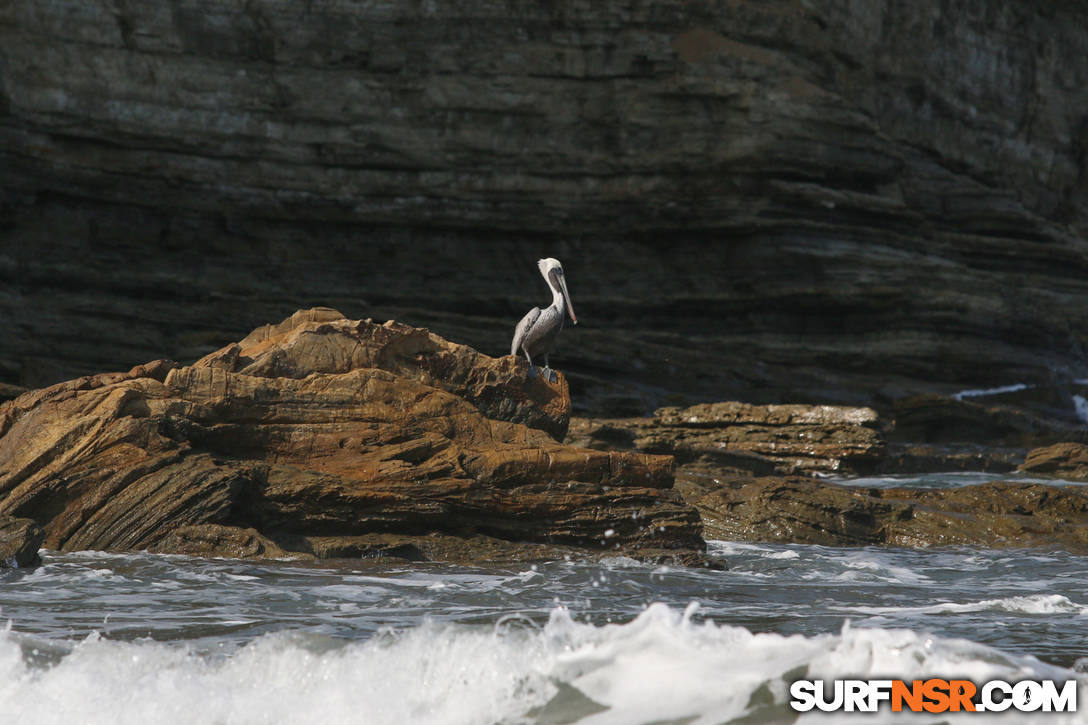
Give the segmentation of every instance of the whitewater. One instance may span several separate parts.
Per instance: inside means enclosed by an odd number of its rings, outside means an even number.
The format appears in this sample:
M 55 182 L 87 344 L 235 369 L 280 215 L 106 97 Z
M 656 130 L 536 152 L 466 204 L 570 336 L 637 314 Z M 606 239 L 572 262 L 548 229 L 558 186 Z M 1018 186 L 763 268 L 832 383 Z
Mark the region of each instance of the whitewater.
M 1085 723 L 1088 714 L 1024 713 L 938 715 L 793 713 L 787 705 L 789 684 L 798 679 L 868 678 L 1079 679 L 1079 701 L 1088 702 L 1088 557 L 1038 550 L 848 548 L 711 541 L 710 554 L 728 564 L 724 571 L 656 566 L 616 556 L 599 562 L 554 561 L 504 566 L 474 567 L 375 560 L 318 562 L 205 559 L 165 555 L 43 552 L 43 567 L 0 572 L 0 723 L 232 723 L 645 724 L 945 722 Z

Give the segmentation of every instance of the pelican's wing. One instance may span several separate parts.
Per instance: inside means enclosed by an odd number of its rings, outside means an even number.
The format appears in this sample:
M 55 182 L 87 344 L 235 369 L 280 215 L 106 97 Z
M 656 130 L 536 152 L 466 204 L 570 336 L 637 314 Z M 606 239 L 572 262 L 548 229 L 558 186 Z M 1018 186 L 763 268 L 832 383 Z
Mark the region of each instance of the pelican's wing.
M 510 352 L 512 356 L 517 354 L 530 330 L 541 315 L 541 308 L 535 307 L 528 312 L 516 326 Z

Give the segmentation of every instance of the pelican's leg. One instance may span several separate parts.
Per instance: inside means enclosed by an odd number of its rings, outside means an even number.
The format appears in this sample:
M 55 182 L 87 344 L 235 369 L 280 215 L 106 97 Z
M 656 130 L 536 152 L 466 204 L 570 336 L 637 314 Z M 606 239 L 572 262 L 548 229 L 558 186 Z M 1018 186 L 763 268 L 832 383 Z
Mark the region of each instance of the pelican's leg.
M 552 383 L 557 383 L 558 379 L 556 373 L 550 367 L 547 354 L 544 355 L 544 367 L 542 370 L 543 377 Z
M 526 377 L 533 377 L 538 374 L 538 369 L 534 364 L 526 348 L 523 345 L 522 350 L 529 364 L 529 369 Z

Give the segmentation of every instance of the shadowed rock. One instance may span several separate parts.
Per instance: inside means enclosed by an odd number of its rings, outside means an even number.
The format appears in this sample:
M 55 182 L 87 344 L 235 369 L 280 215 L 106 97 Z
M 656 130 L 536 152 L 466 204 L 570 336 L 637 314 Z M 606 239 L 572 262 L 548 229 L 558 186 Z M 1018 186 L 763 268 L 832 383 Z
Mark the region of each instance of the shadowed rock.
M 264 327 L 186 368 L 163 360 L 118 373 L 82 378 L 28 393 L 0 407 L 0 513 L 32 516 L 42 523 L 49 548 L 176 551 L 273 556 L 289 551 L 320 554 L 324 549 L 308 537 L 350 537 L 377 533 L 485 535 L 500 539 L 636 551 L 669 549 L 690 558 L 702 547 L 697 514 L 672 491 L 672 461 L 668 457 L 579 449 L 555 442 L 567 426 L 570 403 L 564 378 L 553 384 L 527 375 L 527 365 L 513 357 L 491 358 L 404 324 L 347 320 L 331 309 L 302 310 L 281 324 Z
M 44 538 L 44 532 L 33 520 L 4 515 L 0 515 L 0 568 L 7 567 L 25 568 L 35 566 L 40 563 L 38 552 Z
M 1088 440 L 1088 427 L 1074 417 L 1071 397 L 1066 393 L 1064 401 L 1068 409 L 1063 415 L 1057 411 L 1045 409 L 1041 411 L 1029 400 L 994 400 L 997 396 L 989 396 L 963 400 L 935 395 L 916 396 L 896 401 L 894 408 L 895 424 L 892 436 L 895 440 L 923 443 L 968 443 L 995 446 L 1018 446 L 1024 448 L 1063 441 Z

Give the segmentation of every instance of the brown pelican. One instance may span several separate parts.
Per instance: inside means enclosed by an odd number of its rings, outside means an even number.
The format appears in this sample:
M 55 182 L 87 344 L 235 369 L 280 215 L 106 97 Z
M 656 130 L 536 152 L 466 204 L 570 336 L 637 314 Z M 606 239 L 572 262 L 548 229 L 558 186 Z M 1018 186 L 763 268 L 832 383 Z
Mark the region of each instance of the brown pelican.
M 538 307 L 531 309 L 516 326 L 511 347 L 511 355 L 517 355 L 520 349 L 524 353 L 532 369 L 534 356 L 543 356 L 544 367 L 541 372 L 550 382 L 557 382 L 557 377 L 548 365 L 548 354 L 564 323 L 564 318 L 567 313 L 575 325 L 577 322 L 566 286 L 563 269 L 559 261 L 553 258 L 538 259 L 537 265 L 542 275 L 552 291 L 553 297 L 552 304 L 543 310 Z

